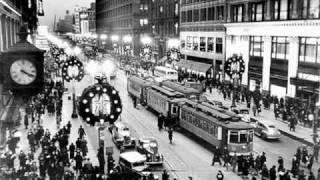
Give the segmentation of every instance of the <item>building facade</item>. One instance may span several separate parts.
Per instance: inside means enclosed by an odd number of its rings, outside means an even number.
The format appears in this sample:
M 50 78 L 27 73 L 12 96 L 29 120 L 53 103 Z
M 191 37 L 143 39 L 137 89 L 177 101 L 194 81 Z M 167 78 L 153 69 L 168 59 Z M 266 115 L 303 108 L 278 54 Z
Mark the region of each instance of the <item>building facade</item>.
M 93 2 L 90 4 L 90 8 L 88 9 L 89 19 L 89 32 L 92 33 L 96 33 L 96 6 L 95 2 Z
M 257 0 L 241 1 L 229 0 L 227 8 L 228 19 L 225 25 L 226 29 L 226 57 L 230 57 L 234 54 L 242 55 L 246 65 L 246 70 L 242 78 L 242 84 L 249 87 L 250 90 L 259 89 L 263 92 L 280 97 L 300 97 L 305 99 L 312 98 L 318 89 L 320 78 L 320 64 L 320 32 L 316 30 L 320 28 L 320 19 L 319 0 L 265 0 L 255 1 Z
M 152 37 L 153 45 L 153 49 L 154 59 L 158 60 L 166 56 L 166 54 L 169 49 L 171 45 L 169 43 L 171 39 L 179 39 L 179 0 L 165 0 L 159 1 L 149 1 L 148 6 L 144 5 L 140 5 L 140 11 L 149 10 L 149 30 Z
M 141 38 L 147 35 L 150 29 L 148 16 L 149 8 L 148 9 L 149 0 L 96 0 L 96 20 L 97 34 L 101 36 L 102 35 L 107 35 L 107 48 L 112 49 L 116 49 L 120 53 L 124 53 L 124 47 L 128 42 L 123 42 L 123 37 L 129 36 L 133 39 L 130 43 L 134 55 L 138 56 L 140 53 L 140 48 L 142 47 Z M 139 7 L 143 6 L 142 11 Z
M 225 57 L 226 50 L 225 33 L 224 23 L 226 19 L 225 8 L 226 10 L 225 1 L 223 0 L 210 1 L 190 0 L 180 0 L 180 50 L 184 60 L 179 65 L 182 69 L 191 73 L 199 75 L 200 74 L 209 78 L 214 78 L 218 80 L 222 80 L 222 68 Z
M 70 12 L 67 10 L 64 19 L 59 19 L 58 23 L 57 24 L 56 31 L 62 33 L 73 32 L 74 16 L 68 13 Z

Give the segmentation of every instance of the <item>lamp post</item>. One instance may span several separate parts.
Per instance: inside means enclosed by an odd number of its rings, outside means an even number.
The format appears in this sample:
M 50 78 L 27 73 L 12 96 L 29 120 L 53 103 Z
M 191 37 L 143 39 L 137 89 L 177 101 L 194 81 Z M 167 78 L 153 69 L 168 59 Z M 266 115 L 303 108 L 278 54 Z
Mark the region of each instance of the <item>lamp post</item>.
M 113 44 L 113 48 L 115 49 L 116 47 L 116 53 L 119 54 L 119 44 L 118 46 L 119 36 L 117 35 L 112 35 L 111 38 L 111 40 Z
M 76 108 L 76 103 L 75 88 L 75 78 L 78 74 L 78 69 L 73 66 L 72 68 L 71 66 L 69 71 L 71 78 L 72 76 L 72 95 L 73 105 L 73 109 L 72 113 L 71 118 L 78 118 L 78 116 Z
M 241 79 L 243 72 L 244 74 L 245 67 L 244 62 L 242 58 L 242 56 L 239 56 L 234 54 L 234 55 L 226 60 L 224 69 L 225 71 L 225 73 L 227 73 L 232 81 L 233 87 L 232 103 L 231 107 L 236 107 L 235 100 L 236 102 L 237 94 L 237 90 L 240 84 Z
M 129 53 L 131 53 L 131 51 L 132 47 L 131 49 L 132 37 L 129 35 L 127 35 L 123 37 L 124 46 L 123 48 L 125 53 L 127 64 L 129 60 Z

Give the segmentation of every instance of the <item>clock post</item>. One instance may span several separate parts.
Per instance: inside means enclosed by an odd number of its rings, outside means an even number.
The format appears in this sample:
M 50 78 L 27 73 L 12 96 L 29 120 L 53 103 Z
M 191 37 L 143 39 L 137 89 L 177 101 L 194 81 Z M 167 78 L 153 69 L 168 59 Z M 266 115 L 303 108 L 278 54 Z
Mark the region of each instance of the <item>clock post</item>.
M 0 59 L 3 65 L 3 70 L 2 68 L 4 83 L 3 81 L 4 86 L 12 92 L 14 96 L 27 97 L 38 94 L 42 90 L 44 83 L 44 50 L 40 50 L 32 44 L 27 41 L 28 32 L 26 27 L 21 27 L 19 34 L 20 41 L 15 44 L 1 54 Z

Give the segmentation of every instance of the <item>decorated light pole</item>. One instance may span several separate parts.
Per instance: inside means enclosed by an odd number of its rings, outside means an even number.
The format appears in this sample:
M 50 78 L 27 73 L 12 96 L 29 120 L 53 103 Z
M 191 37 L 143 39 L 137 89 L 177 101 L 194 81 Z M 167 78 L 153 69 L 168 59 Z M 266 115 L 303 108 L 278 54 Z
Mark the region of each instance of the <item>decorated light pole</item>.
M 132 47 L 131 49 L 132 37 L 129 35 L 127 35 L 123 37 L 124 47 L 123 47 L 125 54 L 126 59 L 126 63 L 130 63 L 128 62 L 129 60 L 129 54 L 131 54 Z
M 233 85 L 233 90 L 232 103 L 231 107 L 236 107 L 235 101 L 236 101 L 238 91 L 237 90 L 239 87 L 241 81 L 242 75 L 243 74 L 245 70 L 245 66 L 244 61 L 242 58 L 242 56 L 233 55 L 233 56 L 229 58 L 226 60 L 224 69 L 226 74 L 229 76 L 232 81 Z
M 179 62 L 181 58 L 181 54 L 179 50 L 180 49 L 175 48 L 171 48 L 167 53 L 167 63 L 172 64 L 174 62 Z
M 64 80 L 68 82 L 72 81 L 73 90 L 72 91 L 73 109 L 71 117 L 73 118 L 77 118 L 78 117 L 76 107 L 75 85 L 75 81 L 81 81 L 84 76 L 84 67 L 81 61 L 78 60 L 76 56 L 71 56 L 68 61 L 63 64 L 62 69 L 62 76 Z

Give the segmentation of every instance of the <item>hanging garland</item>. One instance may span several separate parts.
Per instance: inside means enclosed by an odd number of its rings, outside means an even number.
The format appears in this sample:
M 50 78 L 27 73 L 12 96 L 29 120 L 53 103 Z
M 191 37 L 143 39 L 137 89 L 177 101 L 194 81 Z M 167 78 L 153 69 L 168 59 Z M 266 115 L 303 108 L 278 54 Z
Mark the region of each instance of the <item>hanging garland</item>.
M 231 77 L 233 77 L 233 75 L 238 74 L 240 78 L 241 76 L 245 70 L 245 63 L 242 57 L 243 56 L 238 56 L 234 55 L 236 56 L 231 57 L 226 60 L 224 70 L 225 68 L 225 73 L 226 73 Z
M 181 55 L 180 51 L 176 48 L 171 48 L 167 53 L 167 60 L 169 64 L 170 62 L 170 64 L 174 61 L 179 62 L 181 57 Z
M 151 57 L 152 55 L 152 49 L 150 45 L 145 45 L 145 46 L 141 48 L 140 52 L 140 56 L 144 57 L 149 56 Z
M 102 83 L 100 84 L 96 84 L 92 86 L 87 87 L 83 92 L 80 98 L 79 105 L 78 110 L 79 108 L 79 115 L 90 125 L 94 126 L 96 122 L 100 123 L 100 119 L 111 124 L 113 124 L 117 120 L 122 111 L 122 105 L 120 97 L 118 91 L 116 91 L 114 87 L 107 83 Z M 94 106 L 98 104 L 99 106 Z M 110 105 L 110 107 L 107 106 Z
M 62 67 L 62 75 L 63 79 L 67 81 L 68 82 L 74 78 L 75 80 L 79 81 L 83 78 L 85 73 L 83 63 L 76 58 L 75 56 L 71 56 L 69 60 L 64 63 Z M 72 77 L 69 73 L 69 69 L 70 67 L 74 67 L 76 66 L 78 70 L 78 74 L 74 77 Z

